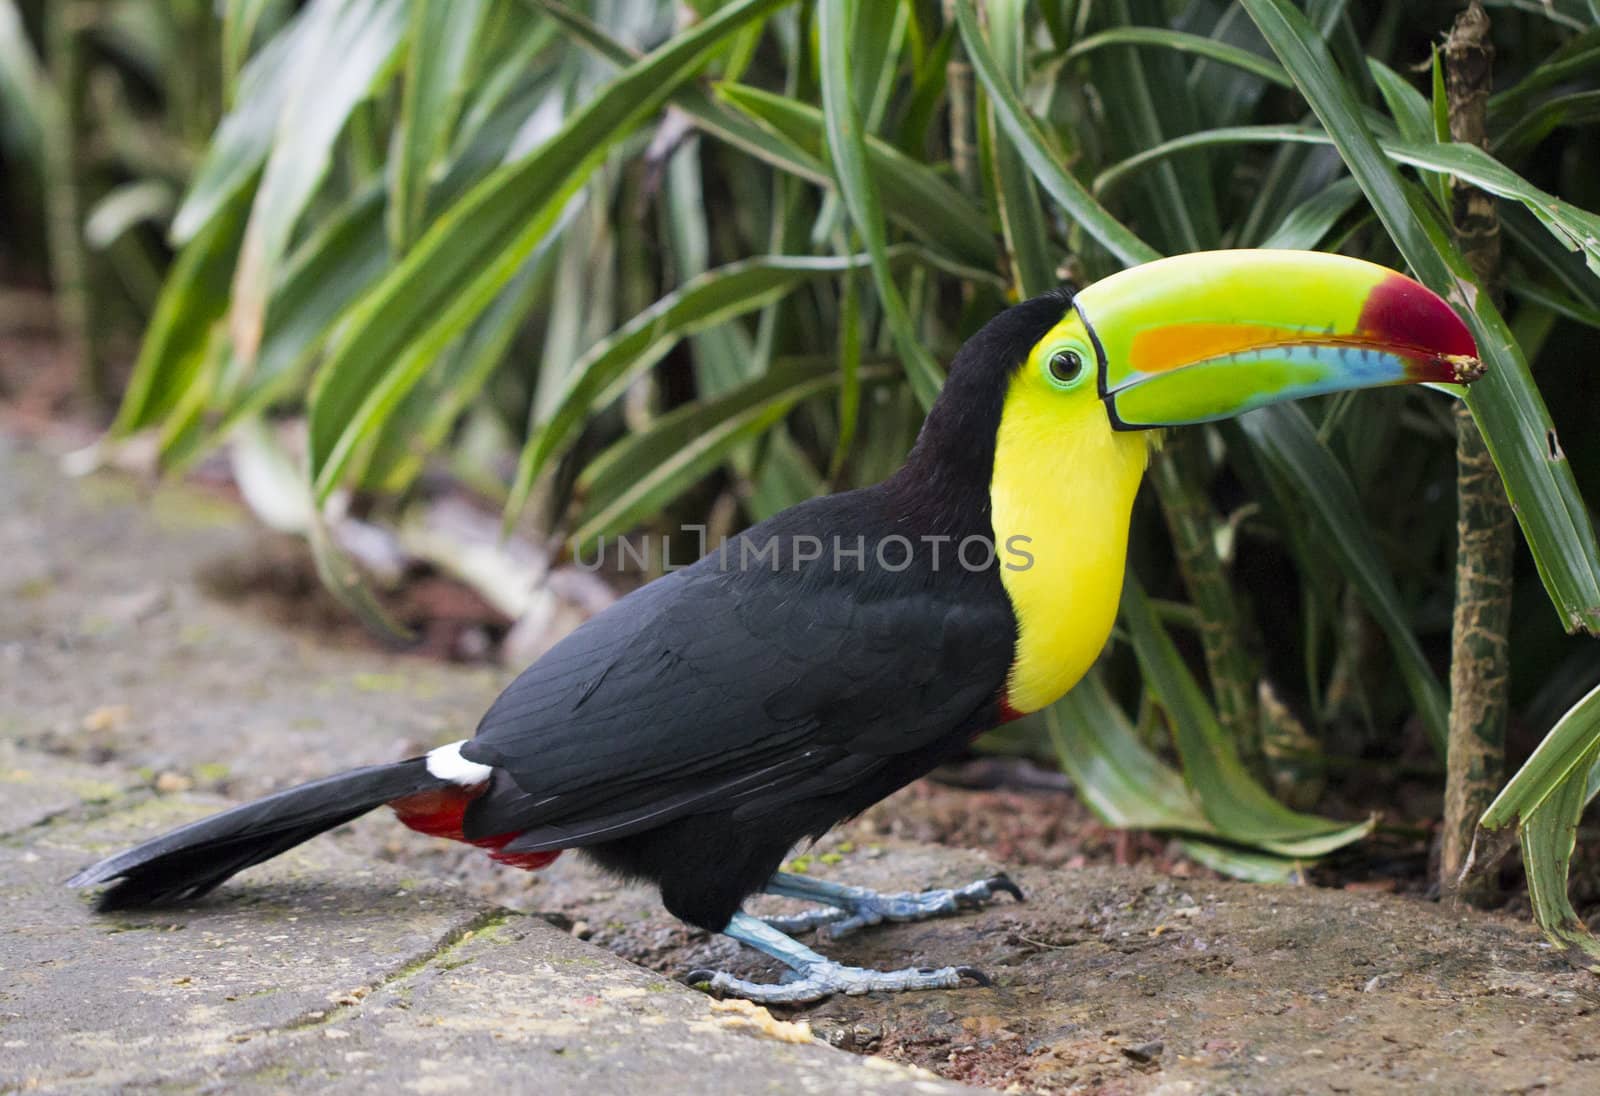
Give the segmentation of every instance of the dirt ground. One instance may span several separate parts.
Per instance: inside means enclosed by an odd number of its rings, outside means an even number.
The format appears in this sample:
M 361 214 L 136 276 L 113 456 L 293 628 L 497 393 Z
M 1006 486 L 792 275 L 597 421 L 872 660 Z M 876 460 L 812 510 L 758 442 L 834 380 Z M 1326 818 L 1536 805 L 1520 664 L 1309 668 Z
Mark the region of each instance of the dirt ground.
M 1018 868 L 973 850 L 954 850 L 882 836 L 870 816 L 827 837 L 804 866 L 814 875 L 889 889 L 958 884 L 1006 867 L 1028 895 L 1021 905 L 1004 898 L 982 912 L 917 925 L 883 926 L 816 946 L 841 962 L 884 968 L 962 963 L 976 966 L 995 980 L 992 988 L 832 1000 L 783 1014 L 805 1019 L 833 1045 L 929 1069 L 944 1078 L 1007 1091 L 1052 1093 L 1321 1092 L 1600 1092 L 1600 982 L 1557 957 L 1529 924 L 1508 916 L 1453 912 L 1418 898 L 1358 890 L 1260 886 L 1163 874 L 1143 867 Z M 619 885 L 571 854 L 544 872 L 526 877 L 495 870 L 484 860 L 398 836 L 369 820 L 364 838 L 381 843 L 388 856 L 448 876 L 673 978 L 701 966 L 774 981 L 779 968 L 723 939 L 686 928 L 664 913 L 649 890 Z M 775 899 L 757 899 L 757 913 L 795 908 Z M 890 813 L 907 804 L 893 799 L 880 811 Z M 927 799 L 908 789 L 899 800 Z
M 995 981 L 993 988 L 834 1000 L 778 1013 L 805 1020 L 834 1046 L 921 1067 L 952 1080 L 1006 1091 L 1107 1094 L 1346 1092 L 1600 1092 L 1600 981 L 1557 956 L 1524 917 L 1451 910 L 1413 894 L 1393 894 L 1392 880 L 1348 880 L 1343 887 L 1262 887 L 1228 881 L 1173 854 L 1158 837 L 1120 835 L 1097 826 L 1069 791 L 969 791 L 923 780 L 831 834 L 789 865 L 824 878 L 894 890 L 953 885 L 1005 870 L 1025 888 L 1024 904 L 1001 898 L 985 911 L 917 925 L 880 926 L 841 940 L 807 941 L 840 961 L 884 969 L 957 963 L 978 967 Z M 665 914 L 650 889 L 618 884 L 572 853 L 539 874 L 505 872 L 479 856 L 395 831 L 385 819 L 367 819 L 357 829 L 379 856 L 447 877 L 482 897 L 537 916 L 671 978 L 698 968 L 722 969 L 757 980 L 778 980 L 781 968 L 724 940 L 684 926 Z M 758 897 L 754 912 L 792 911 L 796 904 Z

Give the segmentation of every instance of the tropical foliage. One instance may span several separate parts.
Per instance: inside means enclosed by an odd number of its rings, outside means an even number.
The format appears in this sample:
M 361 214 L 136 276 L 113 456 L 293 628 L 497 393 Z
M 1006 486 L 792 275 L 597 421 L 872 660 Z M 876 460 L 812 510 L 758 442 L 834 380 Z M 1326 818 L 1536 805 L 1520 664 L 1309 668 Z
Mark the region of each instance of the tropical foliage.
M 1600 92 L 1600 7 L 1582 0 L 1491 5 L 1498 55 L 1487 150 L 1449 141 L 1437 44 L 1457 10 L 1449 4 L 1188 0 L 729 0 L 670 4 L 639 0 L 229 0 L 216 6 L 76 2 L 84 24 L 55 30 L 79 66 L 41 65 L 34 47 L 49 20 L 20 0 L 0 0 L 0 133 L 8 166 L 33 166 L 34 200 L 66 184 L 93 207 L 61 210 L 50 231 L 57 280 L 96 276 L 73 220 L 110 225 L 94 241 L 160 220 L 174 257 L 149 321 L 112 437 L 155 437 L 164 466 L 178 470 L 232 438 L 257 443 L 261 418 L 305 420 L 297 481 L 317 504 L 348 495 L 395 520 L 424 495 L 427 468 L 448 465 L 524 530 L 555 530 L 575 548 L 641 526 L 755 521 L 814 493 L 882 479 L 904 453 L 962 337 L 1011 300 L 1168 253 L 1229 246 L 1337 249 L 1410 269 L 1468 316 L 1491 371 L 1466 397 L 1511 498 L 1524 544 L 1511 633 L 1516 725 L 1549 737 L 1484 819 L 1495 830 L 1519 827 L 1540 921 L 1567 941 L 1587 941 L 1564 889 L 1577 814 L 1595 791 L 1600 719 L 1593 641 L 1564 636 L 1600 628 L 1600 555 L 1575 468 L 1594 497 L 1600 452 L 1583 407 L 1585 346 L 1600 319 L 1599 174 L 1588 127 Z M 1336 778 L 1408 766 L 1436 778 L 1445 746 L 1455 471 L 1448 395 L 1384 392 L 1271 409 L 1169 442 L 1136 519 L 1134 571 L 1116 644 L 1084 686 L 996 748 L 1052 746 L 1090 804 L 1109 824 L 1170 830 L 1203 862 L 1246 877 L 1281 880 L 1374 827 L 1305 813 Z M 91 65 L 109 66 L 107 101 L 205 119 L 196 73 L 215 74 L 220 124 L 189 156 L 101 163 L 74 84 Z M 1454 189 L 1468 184 L 1497 196 L 1504 233 L 1498 285 L 1480 285 L 1449 234 Z M 202 27 L 135 72 L 110 45 L 122 25 L 168 7 Z

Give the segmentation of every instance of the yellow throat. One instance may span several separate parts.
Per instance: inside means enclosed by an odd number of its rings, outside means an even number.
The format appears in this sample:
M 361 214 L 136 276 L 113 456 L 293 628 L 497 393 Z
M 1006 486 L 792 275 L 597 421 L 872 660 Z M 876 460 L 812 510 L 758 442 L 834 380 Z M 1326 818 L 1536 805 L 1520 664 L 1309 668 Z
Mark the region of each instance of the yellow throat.
M 1005 700 L 1018 713 L 1037 711 L 1063 696 L 1087 671 L 1103 648 L 1115 620 L 1123 580 L 1131 509 L 1147 460 L 1148 443 L 1142 432 L 1115 432 L 1092 385 L 1071 396 L 1052 389 L 1031 361 L 1019 369 L 1008 390 L 998 434 L 989 492 L 1002 580 L 1017 621 L 1018 637 Z

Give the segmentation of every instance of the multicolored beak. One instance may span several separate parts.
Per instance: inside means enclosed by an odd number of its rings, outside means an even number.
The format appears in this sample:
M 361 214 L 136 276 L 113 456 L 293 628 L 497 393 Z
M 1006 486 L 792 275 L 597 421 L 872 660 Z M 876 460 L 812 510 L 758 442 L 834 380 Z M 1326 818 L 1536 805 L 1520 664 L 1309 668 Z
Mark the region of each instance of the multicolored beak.
M 1098 362 L 1100 392 L 1115 428 L 1132 430 L 1202 422 L 1229 417 L 1270 403 L 1349 389 L 1424 382 L 1468 384 L 1484 372 L 1470 330 L 1443 299 L 1412 279 L 1375 264 L 1332 254 L 1281 250 L 1236 250 L 1187 254 L 1132 268 L 1096 283 L 1076 295 L 1075 306 L 1092 339 Z

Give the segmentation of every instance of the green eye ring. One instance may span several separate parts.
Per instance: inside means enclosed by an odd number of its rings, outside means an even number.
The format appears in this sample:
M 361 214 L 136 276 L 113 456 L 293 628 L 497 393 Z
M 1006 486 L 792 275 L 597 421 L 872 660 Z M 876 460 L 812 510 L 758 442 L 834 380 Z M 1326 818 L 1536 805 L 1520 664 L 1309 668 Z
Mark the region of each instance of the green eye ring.
M 1051 352 L 1045 362 L 1045 370 L 1048 377 L 1053 384 L 1061 388 L 1072 388 L 1077 386 L 1088 373 L 1086 355 L 1079 349 L 1072 347 L 1062 347 Z

